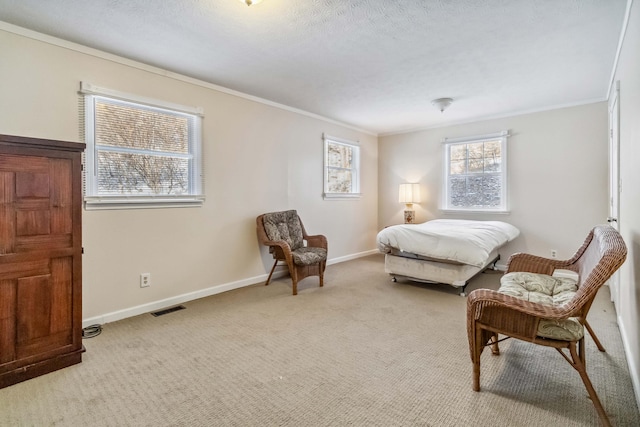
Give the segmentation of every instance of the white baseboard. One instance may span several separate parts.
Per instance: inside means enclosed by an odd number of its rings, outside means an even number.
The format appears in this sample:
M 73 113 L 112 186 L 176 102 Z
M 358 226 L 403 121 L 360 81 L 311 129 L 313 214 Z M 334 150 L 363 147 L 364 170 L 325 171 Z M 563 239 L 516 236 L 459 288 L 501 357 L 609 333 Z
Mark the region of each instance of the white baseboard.
M 375 254 L 380 252 L 376 249 L 372 250 L 371 250 L 358 253 L 345 256 L 337 258 L 335 258 L 327 260 L 327 265 L 331 265 L 363 257 Z
M 83 319 L 83 328 L 95 324 L 104 324 L 155 311 L 197 299 L 210 296 L 224 292 L 266 281 L 268 273 L 257 276 L 211 287 L 204 289 L 144 304 L 89 318 Z M 327 260 L 327 265 L 335 264 L 359 258 L 377 253 L 377 250 L 372 250 Z M 274 278 L 282 277 L 289 273 L 286 270 L 274 271 Z
M 179 304 L 186 302 L 251 285 L 267 280 L 268 274 L 257 276 L 204 289 L 144 304 L 89 318 L 83 320 L 83 328 L 95 324 L 103 324 L 113 322 L 138 315 L 151 312 Z M 275 272 L 273 278 L 284 276 L 286 272 Z
M 621 317 L 618 315 L 617 320 L 622 339 L 623 347 L 624 348 L 631 379 L 638 407 L 640 408 L 640 371 L 638 371 L 638 367 L 633 363 L 632 355 L 627 337 L 626 329 L 623 322 Z

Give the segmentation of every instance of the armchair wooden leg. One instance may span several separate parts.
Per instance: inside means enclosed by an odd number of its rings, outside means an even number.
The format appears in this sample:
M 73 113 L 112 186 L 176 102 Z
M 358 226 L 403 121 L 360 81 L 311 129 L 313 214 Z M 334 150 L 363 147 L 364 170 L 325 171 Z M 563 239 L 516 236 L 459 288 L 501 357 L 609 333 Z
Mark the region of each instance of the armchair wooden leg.
M 290 273 L 292 281 L 292 295 L 297 295 L 297 285 L 298 281 L 297 268 L 295 265 L 294 267 L 290 268 Z
M 272 275 L 275 269 L 278 262 L 278 260 L 276 259 L 272 267 L 267 280 L 265 284 L 265 286 L 269 285 L 270 281 L 272 277 Z
M 590 335 L 594 341 L 599 351 L 604 352 L 606 352 L 605 348 L 604 348 L 592 329 L 588 322 L 585 319 L 584 325 L 588 331 Z
M 479 393 L 480 389 L 480 359 L 483 347 L 482 343 L 482 329 L 476 325 L 474 329 L 475 329 L 475 339 L 472 346 L 473 376 L 473 390 Z
M 574 341 L 569 344 L 569 350 L 573 361 L 572 365 L 578 372 L 596 409 L 602 423 L 606 427 L 612 426 L 611 425 L 610 421 L 587 374 L 585 364 L 585 357 L 583 344 L 581 346 L 579 354 Z
M 473 390 L 479 393 L 480 389 L 480 364 L 478 359 L 477 363 L 475 360 L 473 363 Z

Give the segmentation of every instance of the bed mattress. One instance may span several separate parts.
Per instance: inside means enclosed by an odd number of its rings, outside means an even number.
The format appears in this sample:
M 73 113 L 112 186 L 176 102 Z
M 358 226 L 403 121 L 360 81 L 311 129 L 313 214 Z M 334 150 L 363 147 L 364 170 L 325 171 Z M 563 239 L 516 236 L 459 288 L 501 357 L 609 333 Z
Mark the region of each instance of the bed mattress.
M 388 227 L 379 232 L 377 238 L 378 249 L 383 253 L 410 257 L 422 257 L 432 260 L 470 265 L 480 268 L 486 265 L 492 252 L 518 236 L 520 231 L 510 224 L 499 221 L 480 221 L 445 219 L 439 219 L 420 224 L 406 224 Z

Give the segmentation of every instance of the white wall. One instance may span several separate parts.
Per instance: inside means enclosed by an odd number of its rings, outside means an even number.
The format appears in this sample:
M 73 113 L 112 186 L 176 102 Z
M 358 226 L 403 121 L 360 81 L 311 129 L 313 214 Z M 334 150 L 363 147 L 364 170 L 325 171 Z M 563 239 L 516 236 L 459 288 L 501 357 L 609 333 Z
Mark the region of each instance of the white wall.
M 503 221 L 511 223 L 520 229 L 521 235 L 502 249 L 500 265 L 504 265 L 513 252 L 527 252 L 549 257 L 551 248 L 557 250 L 559 258 L 569 258 L 582 243 L 588 232 L 594 225 L 605 222 L 608 210 L 607 133 L 607 103 L 591 104 L 492 120 L 381 137 L 379 141 L 379 228 L 403 222 L 402 213 L 404 206 L 398 202 L 398 185 L 403 182 L 420 182 L 423 203 L 414 206 L 418 222 L 439 218 L 466 218 Z M 508 140 L 508 186 L 510 214 L 488 214 L 446 215 L 439 211 L 443 178 L 442 161 L 442 140 L 446 137 L 452 138 L 493 133 L 508 129 L 511 136 Z
M 620 327 L 635 388 L 637 401 L 640 407 L 640 185 L 640 124 L 640 4 L 636 1 L 631 3 L 631 7 L 628 24 L 614 80 L 620 80 L 620 155 L 621 159 L 620 170 L 622 185 L 620 197 L 620 231 L 628 247 L 628 255 L 627 260 L 620 270 L 620 290 L 619 301 L 616 307 Z
M 80 112 L 78 91 L 80 80 L 108 88 L 175 103 L 204 108 L 203 142 L 206 201 L 202 208 L 87 211 L 83 212 L 83 319 L 101 323 L 175 302 L 186 294 L 190 298 L 264 280 L 272 262 L 265 248 L 258 245 L 255 229 L 255 216 L 265 212 L 297 208 L 309 234 L 326 234 L 329 244 L 329 261 L 344 260 L 375 248 L 377 217 L 377 136 L 336 123 L 219 91 L 207 85 L 117 58 L 74 45 L 16 28 L 0 32 L 0 133 L 62 140 L 79 141 Z M 360 200 L 328 201 L 322 200 L 323 146 L 322 137 L 324 133 L 361 142 L 362 190 L 364 194 Z M 141 272 L 151 272 L 151 288 L 138 287 Z

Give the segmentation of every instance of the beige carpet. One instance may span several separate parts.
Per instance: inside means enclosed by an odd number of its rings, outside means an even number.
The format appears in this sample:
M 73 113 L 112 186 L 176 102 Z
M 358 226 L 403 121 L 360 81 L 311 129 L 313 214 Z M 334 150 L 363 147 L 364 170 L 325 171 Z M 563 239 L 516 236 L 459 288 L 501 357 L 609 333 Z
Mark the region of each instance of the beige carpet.
M 81 364 L 0 390 L 0 426 L 444 426 L 571 426 L 598 425 L 598 418 L 577 373 L 555 351 L 512 340 L 503 343 L 498 358 L 484 351 L 480 393 L 473 392 L 465 322 L 465 299 L 447 285 L 427 285 L 404 282 L 392 283 L 383 271 L 383 256 L 376 255 L 327 267 L 324 289 L 317 287 L 317 278 L 306 278 L 299 286 L 299 296 L 292 296 L 289 278 L 278 279 L 267 287 L 258 285 L 187 303 L 187 309 L 156 318 L 148 314 L 105 325 L 101 335 L 84 341 L 87 350 Z M 592 381 L 615 426 L 639 426 L 640 418 L 607 288 L 602 290 L 590 313 L 590 321 L 608 352 L 601 354 L 587 338 L 587 365 Z M 468 288 L 498 287 L 499 273 L 483 273 Z

